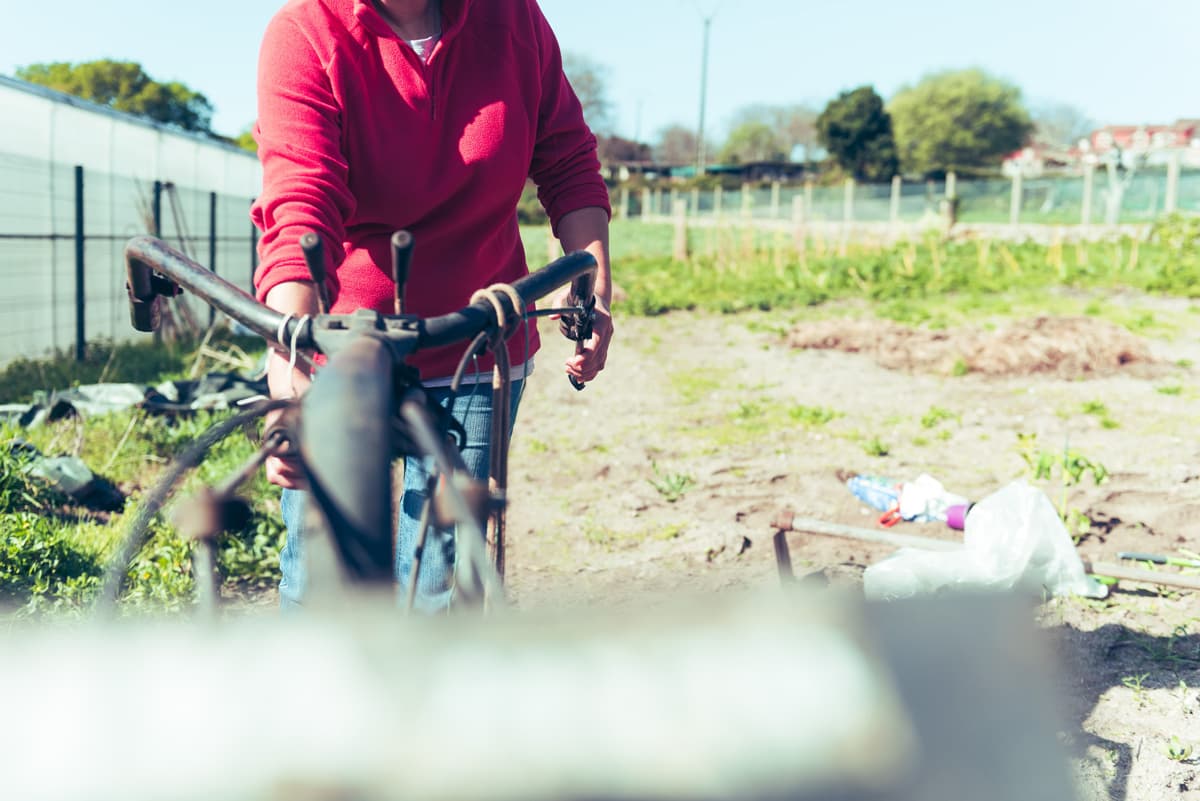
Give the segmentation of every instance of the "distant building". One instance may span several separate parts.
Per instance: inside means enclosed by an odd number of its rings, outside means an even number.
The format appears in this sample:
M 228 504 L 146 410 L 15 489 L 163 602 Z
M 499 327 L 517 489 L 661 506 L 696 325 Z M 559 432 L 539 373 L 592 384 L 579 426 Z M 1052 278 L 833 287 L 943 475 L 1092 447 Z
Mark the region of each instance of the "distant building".
M 1100 165 L 1116 161 L 1126 167 L 1163 166 L 1179 155 L 1183 166 L 1200 168 L 1200 119 L 1182 119 L 1170 125 L 1111 125 L 1098 129 L 1071 148 L 1054 147 L 1043 143 L 1034 143 L 1006 157 L 1001 165 L 1004 175 L 1011 177 L 1019 172 L 1024 177 L 1037 177 L 1047 173 L 1078 170 L 1085 164 Z
M 1082 153 L 1079 148 L 1066 149 L 1039 143 L 1034 143 L 1006 157 L 1002 163 L 1002 171 L 1005 176 L 1012 177 L 1018 174 L 1027 178 L 1037 178 L 1049 172 L 1059 172 L 1076 168 L 1081 162 Z
M 1126 166 L 1132 166 L 1135 161 L 1142 165 L 1163 165 L 1179 154 L 1185 166 L 1200 167 L 1200 119 L 1182 119 L 1170 125 L 1110 125 L 1093 132 L 1086 142 L 1085 160 L 1094 163 L 1104 163 L 1116 158 Z

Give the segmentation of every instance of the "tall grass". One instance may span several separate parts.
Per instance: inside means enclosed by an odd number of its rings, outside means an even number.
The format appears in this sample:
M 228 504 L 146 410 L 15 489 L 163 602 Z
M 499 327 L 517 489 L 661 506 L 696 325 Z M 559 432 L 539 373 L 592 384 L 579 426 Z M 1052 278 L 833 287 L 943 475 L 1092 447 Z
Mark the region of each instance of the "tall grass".
M 885 311 L 899 312 L 902 306 L 955 295 L 987 295 L 1015 291 L 1036 291 L 1051 287 L 1096 288 L 1127 288 L 1187 297 L 1200 297 L 1200 218 L 1176 216 L 1158 224 L 1147 241 L 1127 239 L 1106 242 L 1037 244 L 990 241 L 945 241 L 938 235 L 892 245 L 842 243 L 809 238 L 798 246 L 788 234 L 723 228 L 695 229 L 689 232 L 690 258 L 682 262 L 671 257 L 672 226 L 615 221 L 611 232 L 614 280 L 623 291 L 622 312 L 632 314 L 657 314 L 674 310 L 699 309 L 722 312 L 795 308 L 837 299 L 860 298 L 881 304 Z M 545 228 L 524 231 L 532 262 L 545 248 Z

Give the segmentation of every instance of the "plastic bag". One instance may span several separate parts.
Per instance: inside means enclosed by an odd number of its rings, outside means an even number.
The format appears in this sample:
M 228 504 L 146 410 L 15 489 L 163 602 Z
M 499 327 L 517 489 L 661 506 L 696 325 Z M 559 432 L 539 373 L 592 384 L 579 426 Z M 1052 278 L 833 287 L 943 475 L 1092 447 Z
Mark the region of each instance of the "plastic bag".
M 967 498 L 948 492 L 938 480 L 927 474 L 921 474 L 914 480 L 903 484 L 899 502 L 899 514 L 904 520 L 920 522 L 938 521 L 947 522 L 947 510 L 953 506 L 967 504 Z
M 864 591 L 869 599 L 890 600 L 955 591 L 1011 591 L 1104 598 L 1108 589 L 1086 574 L 1081 560 L 1051 501 L 1042 492 L 1020 479 L 975 504 L 965 522 L 964 547 L 958 550 L 937 552 L 905 548 L 867 568 L 864 574 Z

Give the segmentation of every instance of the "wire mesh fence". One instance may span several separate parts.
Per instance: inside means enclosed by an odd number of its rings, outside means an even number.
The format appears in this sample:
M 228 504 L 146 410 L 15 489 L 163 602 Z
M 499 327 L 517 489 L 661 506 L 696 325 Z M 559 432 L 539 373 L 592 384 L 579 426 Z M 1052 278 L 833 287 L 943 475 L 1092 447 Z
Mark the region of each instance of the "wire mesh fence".
M 813 224 L 910 225 L 951 217 L 957 224 L 996 226 L 1079 226 L 1146 224 L 1172 212 L 1200 213 L 1200 169 L 1178 165 L 1130 171 L 1099 168 L 1074 174 L 1031 177 L 1007 177 L 913 181 L 895 180 L 888 184 L 863 183 L 788 185 L 745 184 L 739 188 L 691 189 L 645 188 L 634 194 L 618 188 L 613 207 L 627 217 L 660 218 L 675 215 L 677 201 L 685 202 L 687 217 L 753 222 L 800 220 Z
M 156 181 L 147 182 L 58 163 L 0 154 L 0 273 L 4 287 L 0 294 L 0 364 L 21 356 L 40 356 L 71 349 L 81 356 L 88 341 L 126 341 L 142 337 L 131 328 L 125 290 L 124 244 L 133 235 L 155 233 L 244 289 L 251 288 L 255 237 L 248 215 L 251 198 L 218 194 Z M 193 303 L 188 309 L 200 324 L 209 322 L 209 311 Z

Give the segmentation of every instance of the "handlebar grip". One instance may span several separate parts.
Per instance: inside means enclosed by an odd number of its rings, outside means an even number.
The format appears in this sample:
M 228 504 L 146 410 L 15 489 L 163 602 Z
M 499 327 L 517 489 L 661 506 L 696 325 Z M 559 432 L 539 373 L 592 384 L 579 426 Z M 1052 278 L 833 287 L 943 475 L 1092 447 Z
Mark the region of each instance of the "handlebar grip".
M 329 294 L 326 282 L 327 278 L 327 272 L 325 268 L 324 247 L 320 236 L 314 232 L 309 232 L 302 235 L 300 239 L 300 245 L 309 271 L 314 283 L 317 294 L 319 310 L 322 314 L 328 313 L 330 306 Z
M 394 310 L 396 314 L 403 314 L 405 310 L 405 289 L 409 275 L 414 242 L 412 234 L 405 230 L 397 230 L 391 238 L 392 274 L 394 285 Z

